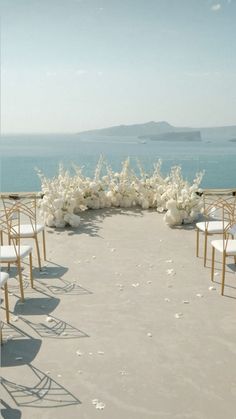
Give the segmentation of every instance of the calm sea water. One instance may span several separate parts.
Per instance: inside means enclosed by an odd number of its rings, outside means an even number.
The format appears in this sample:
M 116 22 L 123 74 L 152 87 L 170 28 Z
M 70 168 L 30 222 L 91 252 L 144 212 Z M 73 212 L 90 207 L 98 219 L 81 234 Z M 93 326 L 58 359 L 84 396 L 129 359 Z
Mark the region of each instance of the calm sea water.
M 176 143 L 170 142 L 161 142 L 149 141 L 142 143 L 137 138 L 113 138 L 109 141 L 101 138 L 83 140 L 72 134 L 66 135 L 34 135 L 2 136 L 0 146 L 1 186 L 1 192 L 10 191 L 14 192 L 21 191 L 40 191 L 40 181 L 34 168 L 40 168 L 46 176 L 51 177 L 57 175 L 59 163 L 63 163 L 65 168 L 72 168 L 72 163 L 84 167 L 84 174 L 92 176 L 101 153 L 115 170 L 120 170 L 121 162 L 130 156 L 132 166 L 136 167 L 136 158 L 140 160 L 146 171 L 152 170 L 153 165 L 158 159 L 162 159 L 162 170 L 165 175 L 172 165 L 181 165 L 184 176 L 191 181 L 197 171 L 206 170 L 201 187 L 212 188 L 227 188 L 236 187 L 236 143 L 225 141 L 191 143 L 181 142 Z

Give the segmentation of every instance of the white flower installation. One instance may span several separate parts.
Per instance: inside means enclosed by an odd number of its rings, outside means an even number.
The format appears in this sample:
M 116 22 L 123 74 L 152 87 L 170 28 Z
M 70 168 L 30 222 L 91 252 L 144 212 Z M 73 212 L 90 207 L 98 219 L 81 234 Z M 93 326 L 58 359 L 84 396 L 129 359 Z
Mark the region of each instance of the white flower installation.
M 129 208 L 138 206 L 144 209 L 154 208 L 161 213 L 165 212 L 164 221 L 171 226 L 194 222 L 202 210 L 202 201 L 197 193 L 204 173 L 197 173 L 192 185 L 183 178 L 180 166 L 174 166 L 166 177 L 161 174 L 161 160 L 156 163 L 151 174 L 146 174 L 138 161 L 139 175 L 131 168 L 129 157 L 122 163 L 121 172 L 114 172 L 102 157 L 98 161 L 93 178 L 83 176 L 81 167 L 73 166 L 74 174 L 72 175 L 60 165 L 58 175 L 51 179 L 45 177 L 42 171 L 37 171 L 41 181 L 41 190 L 43 198 L 40 202 L 40 211 L 47 226 L 63 228 L 67 225 L 74 227 L 78 227 L 80 223 L 79 213 L 88 209 L 96 209 L 114 207 Z

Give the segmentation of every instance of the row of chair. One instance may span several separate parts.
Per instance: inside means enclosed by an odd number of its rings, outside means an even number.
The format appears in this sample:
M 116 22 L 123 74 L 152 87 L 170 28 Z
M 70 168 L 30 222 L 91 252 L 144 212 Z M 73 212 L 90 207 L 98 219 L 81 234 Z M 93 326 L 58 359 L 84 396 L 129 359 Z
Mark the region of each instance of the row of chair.
M 43 252 L 44 260 L 46 260 L 45 228 L 43 224 L 38 223 L 37 218 L 37 202 L 38 196 L 35 194 L 27 194 L 24 196 L 20 196 L 15 194 L 11 195 L 0 195 L 1 200 L 0 213 L 0 265 L 7 264 L 8 270 L 10 269 L 10 264 L 16 264 L 19 279 L 20 295 L 22 303 L 24 300 L 24 291 L 22 273 L 22 262 L 27 256 L 29 259 L 29 267 L 31 288 L 34 287 L 32 258 L 33 249 L 31 245 L 25 243 L 26 239 L 34 239 L 39 268 L 41 270 L 42 265 L 38 239 L 38 234 L 42 232 L 43 244 Z M 5 297 L 6 319 L 7 323 L 9 323 L 9 312 L 8 293 L 7 282 L 9 278 L 9 273 L 1 271 L 0 274 L 0 285 L 3 290 L 4 288 Z M 21 240 L 24 239 L 24 245 Z
M 206 266 L 207 260 L 208 237 L 216 234 L 221 235 L 221 239 L 211 240 L 212 253 L 211 258 L 211 280 L 214 281 L 215 259 L 215 251 L 222 253 L 222 269 L 221 292 L 222 296 L 224 294 L 226 263 L 226 258 L 233 255 L 235 263 L 236 263 L 236 201 L 235 192 L 228 196 L 221 194 L 217 196 L 215 194 L 205 193 L 203 196 L 203 209 L 204 221 L 196 223 L 196 256 L 199 257 L 199 236 L 201 231 L 204 235 L 204 266 Z

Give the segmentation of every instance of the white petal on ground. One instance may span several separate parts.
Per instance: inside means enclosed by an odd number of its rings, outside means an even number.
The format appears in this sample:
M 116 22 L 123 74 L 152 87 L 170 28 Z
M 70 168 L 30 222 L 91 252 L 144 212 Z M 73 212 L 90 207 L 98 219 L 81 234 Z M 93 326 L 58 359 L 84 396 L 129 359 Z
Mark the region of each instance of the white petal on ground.
M 23 359 L 23 357 L 16 357 L 15 360 L 18 361 Z
M 96 259 L 96 256 L 94 255 L 91 257 L 94 259 Z
M 97 399 L 93 399 L 92 402 L 93 405 L 95 405 L 100 401 Z
M 96 405 L 96 409 L 101 410 L 103 410 L 105 407 L 106 406 L 105 403 L 101 402 L 98 402 Z
M 213 276 L 219 276 L 219 272 L 217 272 L 213 274 L 215 275 Z
M 96 352 L 100 355 L 104 355 L 104 353 L 105 352 L 101 351 Z
M 183 302 L 182 300 L 183 304 L 189 304 L 190 303 L 189 300 L 183 300 Z
M 84 354 L 78 350 L 77 349 L 76 353 L 78 356 L 82 356 Z
M 63 376 L 60 374 L 57 375 L 58 379 L 59 378 Z
M 198 293 L 195 295 L 199 298 L 202 298 L 203 296 L 203 294 L 199 293 Z
M 173 260 L 171 259 L 169 259 L 164 262 L 168 263 L 173 263 Z
M 115 250 L 117 249 L 113 248 L 109 250 L 112 252 L 117 251 Z
M 6 341 L 9 341 L 13 339 L 13 336 L 11 335 L 9 335 L 6 337 Z
M 170 299 L 169 298 L 165 298 L 164 301 L 166 302 L 170 302 Z
M 176 319 L 181 319 L 179 318 L 183 317 L 183 313 L 179 312 L 181 313 L 176 313 L 175 316 Z
M 173 268 L 169 269 L 166 270 L 167 275 L 175 275 L 175 272 Z
M 133 283 L 132 286 L 132 287 L 136 287 L 135 288 L 139 286 L 141 284 L 137 283 Z
M 215 286 L 211 286 L 208 288 L 209 290 L 210 291 L 216 290 L 216 287 Z
M 148 332 L 147 335 L 147 337 L 152 337 L 152 333 L 150 332 Z
M 149 280 L 148 279 L 147 284 L 152 284 L 152 282 L 153 281 Z
M 18 316 L 14 316 L 12 319 L 13 322 L 15 322 L 19 320 L 19 317 Z
M 49 315 L 46 319 L 47 322 L 52 322 L 55 320 L 51 317 Z

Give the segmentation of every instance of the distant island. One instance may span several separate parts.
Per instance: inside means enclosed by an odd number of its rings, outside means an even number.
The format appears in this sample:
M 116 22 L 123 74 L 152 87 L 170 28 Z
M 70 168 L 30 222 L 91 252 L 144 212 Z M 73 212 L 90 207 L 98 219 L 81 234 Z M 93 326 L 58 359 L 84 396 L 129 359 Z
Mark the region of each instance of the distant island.
M 97 138 L 128 137 L 134 137 L 142 140 L 163 141 L 183 141 L 187 142 L 198 141 L 206 141 L 225 140 L 235 142 L 236 138 L 236 125 L 231 126 L 202 128 L 180 127 L 176 127 L 165 121 L 155 122 L 154 120 L 143 124 L 123 125 L 80 132 L 76 134 L 80 138 L 85 139 L 93 138 L 95 141 Z

